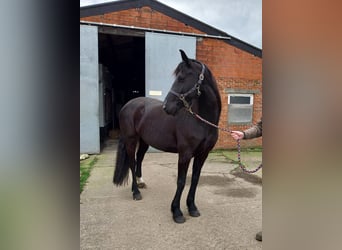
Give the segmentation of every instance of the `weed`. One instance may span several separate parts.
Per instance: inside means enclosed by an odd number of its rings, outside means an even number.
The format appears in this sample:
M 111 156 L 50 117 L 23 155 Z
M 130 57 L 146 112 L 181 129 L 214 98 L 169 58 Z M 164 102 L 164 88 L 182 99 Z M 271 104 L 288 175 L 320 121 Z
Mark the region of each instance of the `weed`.
M 93 167 L 97 161 L 97 159 L 96 157 L 90 158 L 92 159 L 85 161 L 81 162 L 80 165 L 80 192 L 81 194 L 83 190 L 88 178 L 89 178 L 90 174 L 91 171 Z

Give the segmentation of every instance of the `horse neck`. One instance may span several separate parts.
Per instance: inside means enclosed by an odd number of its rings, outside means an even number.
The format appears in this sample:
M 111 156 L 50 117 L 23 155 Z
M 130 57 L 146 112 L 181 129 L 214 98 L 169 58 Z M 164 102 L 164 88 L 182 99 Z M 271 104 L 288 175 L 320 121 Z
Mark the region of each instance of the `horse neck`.
M 206 85 L 203 85 L 203 90 L 201 90 L 202 93 L 199 98 L 196 107 L 197 105 L 197 110 L 193 110 L 196 112 L 197 111 L 200 116 L 207 120 L 216 124 L 218 124 L 219 119 L 221 111 L 221 101 L 220 96 L 217 90 L 212 86 L 208 84 L 204 84 Z

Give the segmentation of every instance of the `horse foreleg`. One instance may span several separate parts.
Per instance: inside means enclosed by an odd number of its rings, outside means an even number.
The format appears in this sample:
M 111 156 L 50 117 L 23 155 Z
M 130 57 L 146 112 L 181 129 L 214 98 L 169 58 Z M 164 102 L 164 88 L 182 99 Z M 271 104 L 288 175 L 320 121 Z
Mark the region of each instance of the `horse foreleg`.
M 149 145 L 145 143 L 141 138 L 139 142 L 139 147 L 136 156 L 136 168 L 135 172 L 136 174 L 136 178 L 137 184 L 139 188 L 146 188 L 146 185 L 143 179 L 142 178 L 142 162 L 144 158 L 146 152 L 149 146 Z
M 187 201 L 186 201 L 188 209 L 190 216 L 195 217 L 201 216 L 200 215 L 200 213 L 195 204 L 195 195 L 200 176 L 201 170 L 204 163 L 208 155 L 209 154 L 204 154 L 206 155 L 201 155 L 201 157 L 196 157 L 194 158 L 192 174 L 191 184 L 187 198 Z
M 190 160 L 191 158 L 189 159 L 179 159 L 178 164 L 177 188 L 174 198 L 171 204 L 171 211 L 173 215 L 173 220 L 177 223 L 183 223 L 185 222 L 185 218 L 180 208 L 180 201 L 182 193 L 183 192 L 186 180 L 186 177 Z

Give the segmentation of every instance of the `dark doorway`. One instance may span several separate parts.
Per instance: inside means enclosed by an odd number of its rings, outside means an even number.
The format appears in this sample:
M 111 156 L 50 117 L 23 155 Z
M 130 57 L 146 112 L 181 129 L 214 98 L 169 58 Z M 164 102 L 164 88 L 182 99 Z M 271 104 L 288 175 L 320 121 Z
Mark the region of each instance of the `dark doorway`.
M 107 110 L 107 112 L 111 112 L 112 117 L 111 122 L 108 126 L 108 134 L 113 137 L 118 134 L 119 127 L 118 118 L 118 114 L 123 105 L 133 98 L 141 96 L 145 96 L 145 38 L 141 37 L 121 35 L 116 35 L 103 33 L 99 33 L 99 63 L 105 66 L 110 73 L 111 84 L 108 93 L 111 97 L 111 111 Z

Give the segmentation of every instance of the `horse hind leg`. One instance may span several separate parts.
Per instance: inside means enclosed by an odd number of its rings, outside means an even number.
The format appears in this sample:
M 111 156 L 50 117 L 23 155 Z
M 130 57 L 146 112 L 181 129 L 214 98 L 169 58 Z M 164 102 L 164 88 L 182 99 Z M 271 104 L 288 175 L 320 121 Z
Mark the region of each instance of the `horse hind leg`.
M 132 176 L 132 188 L 133 200 L 141 200 L 142 198 L 140 191 L 139 191 L 136 179 L 135 166 L 136 166 L 135 153 L 137 142 L 137 140 L 135 139 L 129 139 L 126 145 L 127 151 L 127 153 L 129 157 L 129 166 L 131 170 Z
M 136 156 L 136 178 L 137 184 L 139 188 L 145 188 L 147 187 L 142 177 L 142 162 L 144 158 L 146 152 L 147 152 L 149 145 L 145 143 L 142 139 L 140 139 L 139 144 L 138 150 Z

